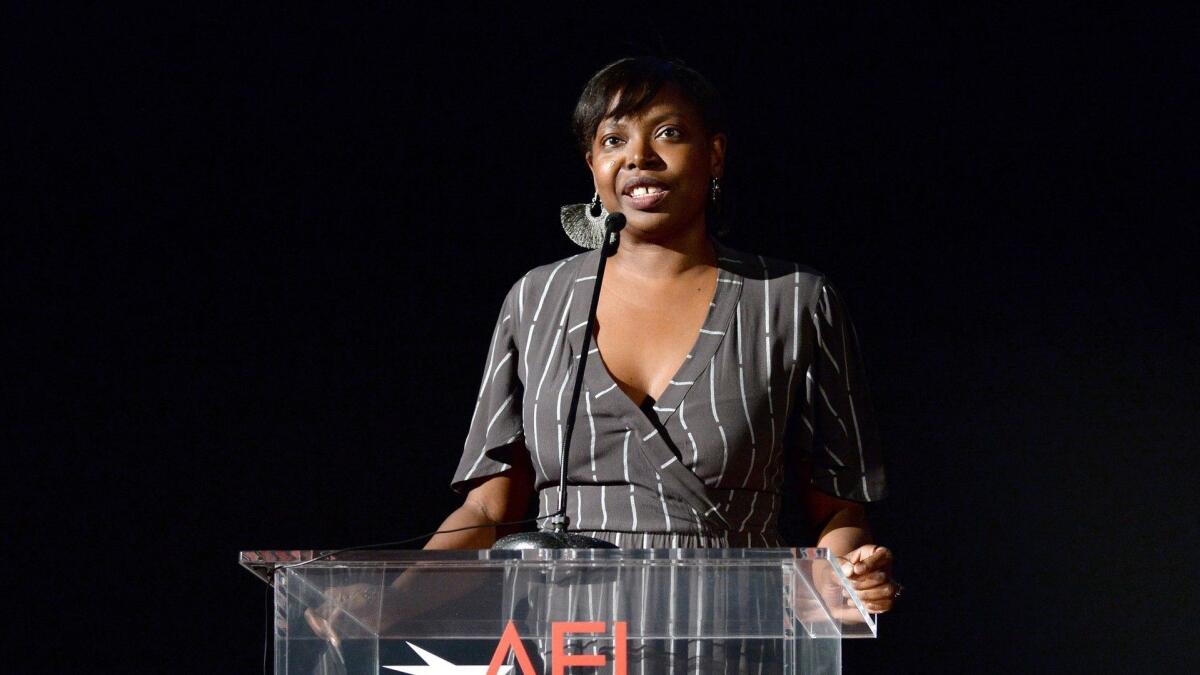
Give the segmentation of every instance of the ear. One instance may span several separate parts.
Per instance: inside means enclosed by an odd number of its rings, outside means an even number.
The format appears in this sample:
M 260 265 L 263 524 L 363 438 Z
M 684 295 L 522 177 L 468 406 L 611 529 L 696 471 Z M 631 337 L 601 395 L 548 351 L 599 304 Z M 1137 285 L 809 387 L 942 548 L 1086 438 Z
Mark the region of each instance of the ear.
M 723 177 L 725 154 L 726 154 L 727 138 L 724 133 L 713 134 L 710 140 L 710 169 L 713 177 L 719 178 Z
M 598 192 L 598 188 L 595 184 L 595 173 L 592 164 L 593 154 L 590 150 L 585 153 L 585 161 L 587 165 L 589 172 L 593 178 L 593 186 L 594 190 Z

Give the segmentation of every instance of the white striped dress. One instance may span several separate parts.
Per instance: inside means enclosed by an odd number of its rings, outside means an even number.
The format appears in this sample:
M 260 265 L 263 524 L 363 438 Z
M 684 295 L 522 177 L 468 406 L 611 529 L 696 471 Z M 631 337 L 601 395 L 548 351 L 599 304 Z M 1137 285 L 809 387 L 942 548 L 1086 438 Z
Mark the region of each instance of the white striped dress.
M 836 292 L 822 275 L 804 266 L 736 251 L 714 241 L 720 268 L 714 299 L 693 347 L 660 399 L 648 410 L 632 402 L 611 378 L 592 340 L 572 443 L 568 482 L 571 528 L 631 548 L 784 546 L 777 532 L 784 475 L 807 460 L 814 488 L 844 499 L 866 502 L 884 497 L 885 483 L 877 435 L 853 328 Z M 503 449 L 522 437 L 536 475 L 540 516 L 553 512 L 558 505 L 559 451 L 599 256 L 596 249 L 530 271 L 512 286 L 504 301 L 489 348 L 483 378 L 463 454 L 451 485 L 461 492 L 470 481 L 508 469 Z

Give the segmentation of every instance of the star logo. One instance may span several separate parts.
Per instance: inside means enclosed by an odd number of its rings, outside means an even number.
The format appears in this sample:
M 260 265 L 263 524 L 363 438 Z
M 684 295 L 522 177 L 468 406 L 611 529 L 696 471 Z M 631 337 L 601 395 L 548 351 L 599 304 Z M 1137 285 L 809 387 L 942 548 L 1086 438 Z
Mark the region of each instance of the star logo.
M 405 642 L 424 660 L 426 665 L 408 666 L 382 666 L 386 669 L 396 671 L 410 675 L 487 675 L 489 665 L 456 665 L 432 653 L 417 646 L 410 642 Z M 498 675 L 507 675 L 512 669 L 512 665 L 500 665 L 497 671 Z

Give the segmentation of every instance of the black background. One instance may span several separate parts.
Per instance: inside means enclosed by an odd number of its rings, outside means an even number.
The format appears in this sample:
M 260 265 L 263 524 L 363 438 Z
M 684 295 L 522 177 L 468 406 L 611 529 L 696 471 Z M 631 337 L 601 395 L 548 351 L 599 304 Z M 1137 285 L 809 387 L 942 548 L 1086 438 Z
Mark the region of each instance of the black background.
M 101 8 L 9 17 L 4 43 L 10 231 L 3 249 L 11 318 L 4 390 L 13 401 L 6 466 L 15 572 L 7 611 L 22 645 L 40 645 L 37 672 L 257 672 L 261 667 L 265 586 L 235 565 L 239 549 L 333 547 L 399 539 L 433 529 L 458 502 L 447 486 L 460 452 L 496 310 L 510 284 L 529 268 L 576 252 L 558 229 L 557 206 L 589 198 L 592 184 L 567 128 L 570 112 L 586 78 L 608 62 L 633 53 L 675 54 L 710 77 L 727 98 L 733 119 L 726 186 L 739 214 L 731 245 L 813 265 L 839 284 L 858 328 L 889 463 L 892 497 L 872 513 L 878 540 L 896 550 L 905 601 L 882 621 L 880 639 L 847 647 L 848 672 L 1187 669 L 1195 636 L 1197 345 L 1197 10 L 1114 10 L 1075 5 L 1031 8 L 733 10 L 708 14 L 629 5 L 566 17 L 557 9 L 370 9 Z

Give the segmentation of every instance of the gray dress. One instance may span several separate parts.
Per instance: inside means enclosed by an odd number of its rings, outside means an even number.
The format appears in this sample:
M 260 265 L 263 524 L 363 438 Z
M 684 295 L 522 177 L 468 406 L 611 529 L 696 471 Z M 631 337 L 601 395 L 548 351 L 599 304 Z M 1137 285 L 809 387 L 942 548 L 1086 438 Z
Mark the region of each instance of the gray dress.
M 660 399 L 645 409 L 630 400 L 611 378 L 593 341 L 573 435 L 567 484 L 571 528 L 629 548 L 783 546 L 777 531 L 784 475 L 806 461 L 814 488 L 841 498 L 869 503 L 884 496 L 885 484 L 878 439 L 853 330 L 836 292 L 821 274 L 800 265 L 736 251 L 714 241 L 720 268 L 715 295 L 694 345 Z M 600 253 L 593 250 L 530 271 L 512 286 L 503 303 L 488 352 L 483 378 L 464 451 L 451 486 L 460 491 L 472 480 L 504 471 L 513 459 L 502 454 L 522 437 L 531 457 L 541 517 L 552 513 L 558 505 L 559 452 Z

